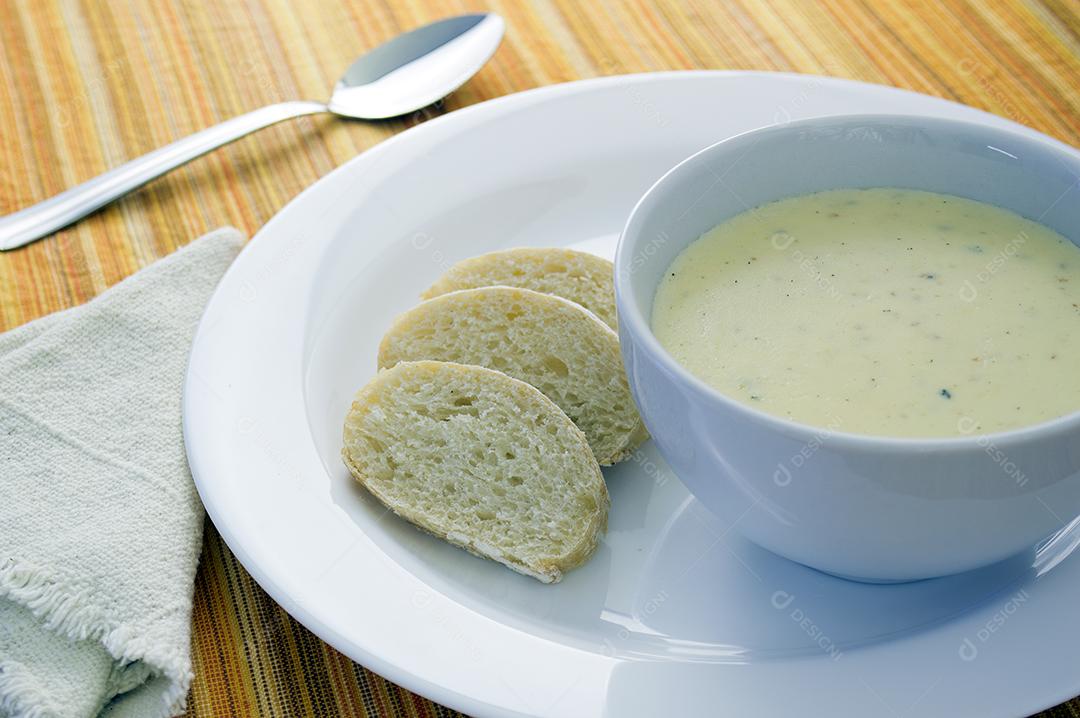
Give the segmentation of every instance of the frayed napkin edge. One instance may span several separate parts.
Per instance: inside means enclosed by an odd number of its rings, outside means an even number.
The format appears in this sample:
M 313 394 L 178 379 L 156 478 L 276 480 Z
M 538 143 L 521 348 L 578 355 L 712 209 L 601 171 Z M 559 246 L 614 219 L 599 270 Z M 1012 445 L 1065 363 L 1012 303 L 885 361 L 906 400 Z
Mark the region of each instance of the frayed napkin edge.
M 0 596 L 24 607 L 42 623 L 42 627 L 72 641 L 94 640 L 100 643 L 113 659 L 122 664 L 141 662 L 150 669 L 150 678 L 162 676 L 169 680 L 169 688 L 162 693 L 160 718 L 167 718 L 183 710 L 193 677 L 193 671 L 184 656 L 160 650 L 147 635 L 139 635 L 129 625 L 113 623 L 96 607 L 84 600 L 85 591 L 80 591 L 34 566 L 8 559 L 0 568 Z M 23 718 L 46 718 L 49 714 L 43 706 L 31 704 L 35 697 L 28 694 L 29 679 L 4 669 L 0 674 L 0 708 Z

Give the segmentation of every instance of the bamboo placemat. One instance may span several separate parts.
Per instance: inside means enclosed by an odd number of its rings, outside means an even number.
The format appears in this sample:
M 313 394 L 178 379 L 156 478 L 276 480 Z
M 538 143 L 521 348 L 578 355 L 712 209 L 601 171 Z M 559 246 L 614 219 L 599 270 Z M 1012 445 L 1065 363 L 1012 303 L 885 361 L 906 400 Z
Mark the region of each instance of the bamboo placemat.
M 0 0 L 0 214 L 40 200 L 140 153 L 234 115 L 280 100 L 323 98 L 341 70 L 360 52 L 416 25 L 460 12 L 492 9 L 507 18 L 507 37 L 488 67 L 446 102 L 445 111 L 537 86 L 601 75 L 658 70 L 710 68 L 777 70 L 824 74 L 892 85 L 956 100 L 1014 119 L 1073 145 L 1080 145 L 1080 4 L 1075 0 L 887 3 L 873 0 L 661 0 L 642 2 L 552 0 L 479 2 L 362 0 L 195 2 L 75 0 Z M 376 124 L 342 122 L 324 117 L 286 123 L 241 141 L 166 177 L 48 241 L 0 256 L 0 331 L 83 301 L 211 228 L 230 223 L 252 234 L 302 188 L 365 149 L 431 115 L 419 113 L 409 118 Z M 209 525 L 195 594 L 194 631 L 195 680 L 187 716 L 422 716 L 454 714 L 370 673 L 325 645 L 278 608 L 250 578 Z M 1080 717 L 1079 698 L 1044 715 Z

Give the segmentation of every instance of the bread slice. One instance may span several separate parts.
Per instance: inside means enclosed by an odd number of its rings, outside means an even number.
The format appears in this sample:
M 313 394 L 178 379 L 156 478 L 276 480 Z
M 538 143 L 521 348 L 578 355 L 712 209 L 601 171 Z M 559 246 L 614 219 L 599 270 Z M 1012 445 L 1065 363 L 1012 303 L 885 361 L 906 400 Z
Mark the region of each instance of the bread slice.
M 400 362 L 428 359 L 477 365 L 495 369 L 535 386 L 554 402 L 583 430 L 598 462 L 604 466 L 626 458 L 647 436 L 629 390 L 615 332 L 590 312 L 570 300 L 525 289 L 506 287 L 487 287 L 447 293 L 424 302 L 397 318 L 381 342 L 378 358 L 379 368 L 389 368 Z
M 357 393 L 345 420 L 343 458 L 352 475 L 393 512 L 433 534 L 482 557 L 489 558 L 546 583 L 558 581 L 564 572 L 583 564 L 593 552 L 606 525 L 609 499 L 604 481 L 583 434 L 559 408 L 534 387 L 493 370 L 444 362 L 404 362 L 380 373 Z
M 434 285 L 421 295 L 424 300 L 454 291 L 487 286 L 512 286 L 556 295 L 577 303 L 591 311 L 613 329 L 617 329 L 614 287 L 614 267 L 610 261 L 588 253 L 560 248 L 518 248 L 494 252 L 463 260 L 453 265 Z

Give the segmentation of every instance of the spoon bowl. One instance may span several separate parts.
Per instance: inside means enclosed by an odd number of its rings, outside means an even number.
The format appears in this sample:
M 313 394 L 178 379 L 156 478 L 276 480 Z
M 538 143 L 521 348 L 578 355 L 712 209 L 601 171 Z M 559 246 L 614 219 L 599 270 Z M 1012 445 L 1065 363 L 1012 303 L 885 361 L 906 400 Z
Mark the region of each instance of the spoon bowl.
M 424 26 L 399 36 L 358 58 L 337 82 L 327 108 L 332 113 L 356 119 L 383 119 L 403 115 L 438 101 L 462 85 L 484 65 L 498 47 L 504 32 L 504 22 L 500 16 L 492 14 L 475 14 L 454 17 Z

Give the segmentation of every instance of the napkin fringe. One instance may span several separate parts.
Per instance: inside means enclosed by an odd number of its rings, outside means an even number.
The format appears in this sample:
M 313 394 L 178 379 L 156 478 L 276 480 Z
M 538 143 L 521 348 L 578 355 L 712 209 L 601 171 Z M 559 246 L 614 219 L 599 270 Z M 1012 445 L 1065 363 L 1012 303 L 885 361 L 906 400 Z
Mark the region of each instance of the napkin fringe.
M 162 675 L 169 679 L 168 688 L 162 692 L 160 718 L 167 718 L 183 708 L 193 675 L 182 656 L 163 654 L 149 636 L 139 635 L 129 626 L 113 624 L 86 596 L 88 592 L 75 590 L 33 566 L 8 559 L 0 568 L 0 595 L 23 606 L 42 622 L 43 627 L 73 641 L 98 640 L 110 655 L 122 665 L 140 661 L 149 667 L 152 675 Z M 0 709 L 23 718 L 45 718 L 49 715 L 42 706 L 33 703 L 41 698 L 30 694 L 28 687 L 31 683 L 17 673 L 0 670 Z
M 10 662 L 0 662 L 0 715 L 13 716 L 20 718 L 49 718 L 53 715 L 52 708 L 41 703 L 40 687 L 27 672 L 18 670 L 22 664 Z

